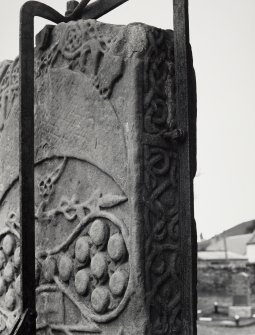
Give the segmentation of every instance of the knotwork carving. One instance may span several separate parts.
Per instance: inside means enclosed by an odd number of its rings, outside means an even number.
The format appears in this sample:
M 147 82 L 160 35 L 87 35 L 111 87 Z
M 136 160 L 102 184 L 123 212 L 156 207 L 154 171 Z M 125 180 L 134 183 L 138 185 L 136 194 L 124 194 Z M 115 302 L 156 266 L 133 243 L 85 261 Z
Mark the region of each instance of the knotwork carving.
M 124 61 L 122 57 L 114 54 L 114 47 L 117 40 L 117 35 L 112 40 L 104 36 L 104 25 L 94 20 L 81 21 L 68 23 L 65 28 L 65 30 L 58 39 L 46 52 L 38 51 L 37 69 L 36 73 L 37 77 L 46 73 L 52 67 L 62 65 L 72 70 L 84 73 L 91 81 L 93 85 L 104 99 L 110 98 L 115 84 L 123 74 Z
M 18 57 L 15 61 L 11 62 L 7 61 L 2 64 L 0 68 L 0 134 L 4 128 L 6 122 L 9 117 L 12 110 L 16 98 L 18 98 L 19 80 L 19 70 Z
M 174 107 L 174 97 L 167 98 L 173 90 L 174 80 L 173 48 L 169 52 L 169 45 L 174 45 L 166 40 L 167 36 L 166 32 L 159 30 L 151 30 L 148 34 L 148 50 L 144 64 L 144 122 L 143 127 L 144 149 L 144 194 L 145 246 L 146 297 L 149 315 L 151 323 L 148 333 L 157 335 L 170 334 L 179 334 L 180 330 L 181 293 L 179 271 L 179 246 L 178 197 L 178 178 L 177 147 L 176 143 L 168 141 L 163 134 L 175 131 L 176 127 Z
M 71 196 L 63 194 L 61 190 L 68 188 L 66 181 L 74 167 L 82 165 L 83 161 L 67 158 L 53 158 L 53 162 L 49 159 L 40 163 L 36 169 L 36 181 L 37 185 L 36 196 L 35 224 L 39 243 L 37 244 L 36 255 L 37 307 L 38 316 L 37 321 L 37 330 L 39 334 L 56 334 L 61 333 L 69 335 L 78 333 L 101 333 L 100 324 L 111 321 L 121 313 L 128 303 L 132 290 L 130 282 L 129 249 L 129 232 L 123 220 L 118 218 L 116 209 L 127 201 L 126 197 L 116 184 L 112 187 L 116 193 L 106 192 L 96 188 L 87 199 L 83 199 L 79 191 Z M 6 218 L 5 226 L 0 234 L 0 330 L 9 332 L 20 314 L 20 232 L 19 215 L 11 211 Z M 80 322 L 73 324 L 66 322 L 64 313 L 67 299 L 70 313 L 75 310 L 79 312 Z M 7 201 L 0 203 L 0 214 L 6 211 L 5 206 L 13 195 L 8 196 L 17 188 L 14 184 L 6 196 Z M 51 235 L 52 228 L 62 230 L 61 234 Z M 100 176 L 103 172 L 95 167 L 89 166 L 92 171 L 97 170 Z M 105 176 L 109 184 L 109 176 Z M 48 241 L 50 235 L 52 240 Z

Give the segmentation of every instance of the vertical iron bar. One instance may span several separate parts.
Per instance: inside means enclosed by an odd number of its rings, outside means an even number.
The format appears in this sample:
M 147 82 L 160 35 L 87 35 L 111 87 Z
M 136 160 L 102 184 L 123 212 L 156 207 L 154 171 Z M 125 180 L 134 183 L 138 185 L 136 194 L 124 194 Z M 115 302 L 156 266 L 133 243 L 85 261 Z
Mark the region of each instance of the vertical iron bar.
M 22 308 L 23 314 L 27 309 L 28 313 L 27 324 L 27 335 L 35 335 L 36 331 L 35 304 L 35 241 L 34 212 L 35 199 L 34 201 L 34 21 L 33 16 L 26 15 L 26 6 L 21 8 L 20 23 L 20 114 L 20 204 L 21 232 L 21 257 L 22 261 L 21 274 Z
M 20 77 L 19 93 L 20 101 L 20 125 L 19 129 L 20 133 L 20 145 L 19 149 L 20 153 L 20 209 L 21 231 L 21 281 L 22 303 L 22 312 L 26 317 L 18 330 L 18 334 L 36 335 L 36 291 L 35 268 L 35 228 L 34 221 L 35 215 L 34 210 L 35 206 L 34 191 L 34 17 L 39 15 L 45 18 L 56 22 L 60 22 L 66 20 L 63 16 L 44 4 L 34 1 L 29 1 L 22 6 L 20 14 Z
M 188 0 L 173 0 L 174 12 L 175 59 L 176 91 L 177 122 L 179 128 L 185 132 L 185 141 L 179 147 L 180 180 L 179 187 L 179 195 L 180 199 L 179 206 L 180 237 L 181 259 L 182 305 L 182 318 L 183 328 L 182 335 L 196 335 L 196 313 L 197 307 L 196 303 L 197 299 L 196 294 L 196 265 L 197 261 L 196 234 L 194 215 L 193 179 L 195 174 L 196 166 L 196 152 L 195 147 L 196 135 L 195 124 L 196 122 L 195 79 L 193 70 L 191 50 L 189 42 L 189 27 Z

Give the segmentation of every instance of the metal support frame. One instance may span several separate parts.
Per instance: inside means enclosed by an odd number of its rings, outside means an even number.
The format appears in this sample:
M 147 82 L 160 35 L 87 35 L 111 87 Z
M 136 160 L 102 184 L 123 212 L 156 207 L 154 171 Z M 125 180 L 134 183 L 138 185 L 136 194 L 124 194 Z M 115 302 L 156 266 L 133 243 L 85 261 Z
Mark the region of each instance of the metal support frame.
M 64 16 L 45 4 L 35 1 L 29 1 L 22 6 L 20 16 L 20 146 L 20 204 L 21 226 L 21 249 L 22 265 L 21 276 L 22 298 L 22 315 L 11 333 L 13 335 L 36 335 L 36 305 L 35 260 L 34 193 L 34 17 L 38 16 L 56 23 L 67 22 L 80 19 L 96 19 L 129 0 L 98 0 L 89 5 L 90 0 L 82 0 L 75 8 L 71 14 Z M 192 181 L 193 177 L 192 166 L 190 131 L 191 126 L 190 119 L 190 97 L 189 76 L 191 65 L 191 60 L 189 42 L 188 0 L 173 0 L 174 12 L 175 57 L 177 99 L 177 109 L 178 127 L 186 132 L 186 141 L 180 145 L 180 196 L 182 200 L 180 206 L 181 237 L 185 244 L 181 246 L 184 272 L 187 275 L 182 278 L 184 295 L 182 304 L 186 307 L 183 312 L 184 330 L 183 334 L 195 334 L 196 307 L 193 303 L 194 281 L 191 266 L 195 269 L 195 261 L 196 255 L 191 255 L 192 245 L 195 241 L 195 228 L 193 217 L 193 194 Z
M 182 293 L 182 309 L 183 335 L 193 335 L 197 334 L 196 325 L 197 301 L 196 291 L 197 255 L 197 244 L 196 229 L 194 213 L 193 179 L 196 172 L 196 87 L 192 56 L 189 38 L 189 27 L 188 0 L 173 0 L 174 12 L 174 37 L 176 88 L 176 113 L 178 128 L 182 129 L 185 135 L 185 141 L 179 145 L 179 166 L 180 170 L 179 175 L 179 196 L 180 200 L 179 205 L 179 214 L 181 245 L 181 271 Z

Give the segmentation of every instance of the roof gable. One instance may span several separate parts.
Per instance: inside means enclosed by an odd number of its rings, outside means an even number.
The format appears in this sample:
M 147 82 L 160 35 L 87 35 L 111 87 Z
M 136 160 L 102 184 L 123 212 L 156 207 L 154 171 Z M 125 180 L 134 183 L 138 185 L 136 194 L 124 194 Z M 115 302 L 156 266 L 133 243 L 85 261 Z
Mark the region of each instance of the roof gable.
M 249 241 L 248 240 L 247 245 L 250 245 L 255 244 L 255 230 L 251 237 Z
M 251 240 L 253 234 L 244 234 L 242 235 L 238 235 L 226 237 L 226 249 L 231 252 L 242 255 L 246 255 L 246 248 L 247 242 Z M 206 248 L 206 251 L 225 251 L 225 245 L 223 237 L 220 238 L 220 239 L 212 241 L 210 245 Z

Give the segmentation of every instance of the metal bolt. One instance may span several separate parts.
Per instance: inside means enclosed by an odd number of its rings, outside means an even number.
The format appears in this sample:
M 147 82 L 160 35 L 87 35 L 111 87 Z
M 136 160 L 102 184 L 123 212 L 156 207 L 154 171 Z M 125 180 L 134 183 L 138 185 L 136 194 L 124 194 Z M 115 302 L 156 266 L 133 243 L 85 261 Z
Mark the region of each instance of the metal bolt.
M 68 1 L 67 4 L 66 11 L 65 15 L 67 16 L 72 14 L 75 9 L 79 4 L 79 2 L 74 0 L 70 0 L 72 1 Z
M 172 141 L 180 143 L 184 142 L 186 135 L 185 131 L 181 129 L 178 128 L 170 131 L 167 131 L 163 133 L 163 137 L 167 140 L 171 142 Z

